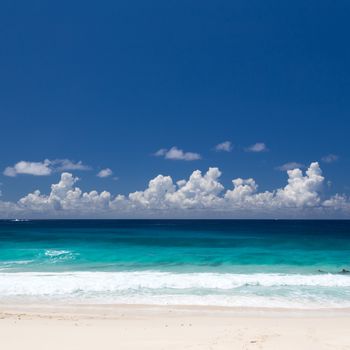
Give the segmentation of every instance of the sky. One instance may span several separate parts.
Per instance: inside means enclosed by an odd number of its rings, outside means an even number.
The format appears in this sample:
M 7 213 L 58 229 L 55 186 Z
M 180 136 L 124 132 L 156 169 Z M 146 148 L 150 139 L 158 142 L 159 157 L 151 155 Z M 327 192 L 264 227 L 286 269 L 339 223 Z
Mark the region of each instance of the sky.
M 348 44 L 350 5 L 349 1 L 190 1 L 65 1 L 61 2 L 5 0 L 0 3 L 0 184 L 0 217 L 209 217 L 333 217 L 350 218 L 349 194 L 350 144 L 350 48 Z

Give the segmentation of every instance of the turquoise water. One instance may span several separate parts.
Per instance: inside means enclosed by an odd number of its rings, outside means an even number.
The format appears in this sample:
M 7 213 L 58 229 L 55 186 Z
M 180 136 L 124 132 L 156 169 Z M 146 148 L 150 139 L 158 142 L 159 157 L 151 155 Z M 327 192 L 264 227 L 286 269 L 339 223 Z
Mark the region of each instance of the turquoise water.
M 350 255 L 350 221 L 265 221 L 215 220 L 90 220 L 86 221 L 74 220 L 54 221 L 0 221 L 0 298 L 5 301 L 11 299 L 52 300 L 70 302 L 117 303 L 186 304 L 274 307 L 350 307 Z

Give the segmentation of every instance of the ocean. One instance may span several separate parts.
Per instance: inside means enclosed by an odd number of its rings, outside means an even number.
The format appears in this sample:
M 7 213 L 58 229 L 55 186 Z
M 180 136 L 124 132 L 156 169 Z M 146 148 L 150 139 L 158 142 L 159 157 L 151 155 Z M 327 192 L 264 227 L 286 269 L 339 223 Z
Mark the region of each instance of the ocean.
M 1 220 L 0 225 L 0 302 L 41 302 L 108 304 L 208 305 L 244 307 L 320 308 L 341 308 L 350 307 L 350 228 L 350 221 L 254 220 L 49 220 L 19 221 Z

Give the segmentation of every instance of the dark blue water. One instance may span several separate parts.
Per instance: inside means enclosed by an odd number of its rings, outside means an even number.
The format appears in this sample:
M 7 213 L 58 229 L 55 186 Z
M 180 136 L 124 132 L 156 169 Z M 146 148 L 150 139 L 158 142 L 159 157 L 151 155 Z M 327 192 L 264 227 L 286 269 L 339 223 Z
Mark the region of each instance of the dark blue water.
M 301 221 L 193 220 L 52 220 L 46 221 L 0 221 L 0 297 L 46 297 L 101 300 L 112 302 L 193 303 L 247 306 L 261 306 L 260 303 L 282 306 L 318 305 L 325 306 L 350 306 L 350 275 L 346 274 L 350 267 L 350 221 Z

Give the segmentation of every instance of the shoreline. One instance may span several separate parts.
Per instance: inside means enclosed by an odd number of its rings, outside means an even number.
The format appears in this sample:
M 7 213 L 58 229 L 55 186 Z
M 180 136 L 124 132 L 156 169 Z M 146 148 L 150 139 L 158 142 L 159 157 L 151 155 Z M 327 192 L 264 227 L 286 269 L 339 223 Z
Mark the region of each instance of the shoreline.
M 257 317 L 261 316 L 282 317 L 291 317 L 295 316 L 304 317 L 350 317 L 350 308 L 300 308 L 266 307 L 242 307 L 228 306 L 206 305 L 183 305 L 144 304 L 128 304 L 124 303 L 106 304 L 82 303 L 67 303 L 53 302 L 49 303 L 45 302 L 30 303 L 24 301 L 14 304 L 0 302 L 0 313 L 19 314 L 26 313 L 32 315 L 38 314 L 41 315 L 71 315 L 82 316 L 86 315 L 91 317 L 100 318 L 107 316 L 111 317 L 118 316 L 120 312 L 141 313 L 157 313 L 161 314 L 171 312 L 178 313 L 209 314 L 217 314 L 222 316 L 237 317 Z

